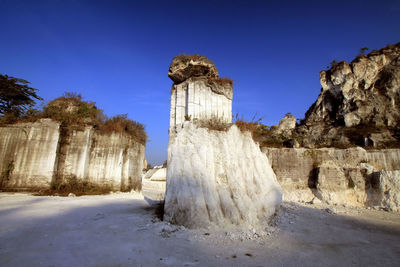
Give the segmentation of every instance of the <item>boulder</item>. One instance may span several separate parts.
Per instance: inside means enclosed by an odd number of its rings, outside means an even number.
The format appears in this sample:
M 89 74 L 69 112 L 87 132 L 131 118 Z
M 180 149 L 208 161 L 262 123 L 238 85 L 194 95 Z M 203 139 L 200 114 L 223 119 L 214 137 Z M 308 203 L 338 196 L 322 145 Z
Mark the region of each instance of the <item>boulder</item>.
M 199 127 L 191 122 L 185 122 L 169 145 L 168 152 L 167 187 L 165 202 L 164 219 L 169 222 L 191 228 L 215 226 L 223 227 L 235 225 L 256 227 L 268 222 L 269 218 L 274 214 L 282 199 L 282 192 L 267 158 L 262 152 L 249 133 L 242 133 L 234 124 L 226 131 L 217 131 Z
M 168 76 L 176 83 L 180 83 L 192 77 L 203 77 L 218 78 L 218 71 L 213 62 L 207 58 L 203 56 L 197 55 L 179 55 L 174 58 L 169 68 Z

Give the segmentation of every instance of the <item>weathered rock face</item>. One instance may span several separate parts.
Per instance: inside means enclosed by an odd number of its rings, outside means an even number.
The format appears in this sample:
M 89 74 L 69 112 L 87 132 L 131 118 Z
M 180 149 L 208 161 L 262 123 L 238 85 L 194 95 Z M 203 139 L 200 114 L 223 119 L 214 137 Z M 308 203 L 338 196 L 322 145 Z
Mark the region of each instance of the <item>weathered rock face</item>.
M 365 139 L 370 139 L 375 146 L 384 147 L 399 141 L 398 131 L 400 124 L 400 43 L 389 46 L 378 51 L 374 51 L 367 55 L 359 56 L 349 64 L 344 61 L 332 64 L 331 69 L 320 72 L 321 92 L 317 100 L 306 113 L 305 119 L 298 130 L 299 135 L 305 137 L 305 146 L 335 146 L 335 141 L 344 145 L 349 144 L 363 145 Z M 337 136 L 344 136 L 343 140 L 338 140 Z M 356 141 L 352 136 L 358 136 Z M 354 129 L 355 134 L 349 129 Z
M 256 227 L 261 224 L 266 223 L 268 218 L 273 214 L 281 201 L 281 190 L 274 173 L 269 164 L 268 159 L 254 142 L 249 133 L 243 134 L 234 124 L 227 132 L 221 131 L 214 131 L 204 128 L 199 128 L 191 122 L 186 122 L 169 145 L 168 152 L 167 187 L 165 202 L 165 220 L 188 227 L 226 226 L 232 225 L 251 226 Z
M 184 56 L 185 61 L 181 59 L 182 56 L 175 57 L 170 68 L 169 76 L 176 83 L 172 86 L 171 93 L 170 128 L 170 137 L 172 137 L 176 126 L 180 125 L 186 120 L 205 120 L 215 118 L 228 123 L 232 121 L 232 81 L 218 78 L 218 71 L 212 62 L 203 56 L 191 55 L 189 56 Z
M 141 180 L 144 158 L 144 146 L 134 141 L 127 135 L 114 133 L 109 135 L 100 133 L 91 127 L 87 127 L 83 130 L 74 130 L 68 134 L 60 128 L 60 124 L 49 119 L 43 119 L 34 123 L 21 123 L 0 127 L 0 169 L 3 175 L 1 187 L 6 188 L 48 188 L 53 180 L 72 175 L 99 185 L 109 185 L 118 190 L 136 189 L 141 190 Z
M 338 149 L 331 148 L 311 149 L 301 148 L 297 149 L 289 148 L 263 148 L 263 152 L 267 155 L 283 189 L 285 199 L 295 201 L 311 201 L 315 196 L 323 201 L 334 204 L 341 204 L 359 206 L 379 206 L 386 209 L 398 210 L 398 194 L 400 187 L 397 170 L 400 170 L 400 149 L 372 150 L 367 150 L 360 148 Z
M 282 119 L 279 124 L 276 130 L 276 133 L 279 134 L 290 135 L 295 128 L 296 126 L 296 117 L 290 114 L 286 114 Z
M 168 76 L 176 83 L 180 83 L 192 77 L 205 77 L 218 78 L 218 71 L 213 62 L 207 58 L 203 56 L 195 55 L 180 55 L 175 57 L 172 62 L 169 69 Z
M 78 178 L 87 180 L 100 185 L 108 185 L 117 190 L 141 189 L 141 178 L 143 166 L 144 150 L 144 146 L 132 140 L 128 135 L 116 133 L 108 134 L 103 134 L 99 133 L 91 127 L 87 127 L 82 131 L 74 131 L 68 136 L 64 146 L 64 163 L 59 162 L 62 166 L 61 171 L 63 176 L 74 175 Z
M 6 188 L 35 188 L 48 187 L 52 181 L 56 159 L 56 155 L 59 137 L 59 123 L 47 119 L 43 119 L 34 123 L 23 123 L 7 126 L 9 127 L 0 127 L 0 155 L 1 187 Z

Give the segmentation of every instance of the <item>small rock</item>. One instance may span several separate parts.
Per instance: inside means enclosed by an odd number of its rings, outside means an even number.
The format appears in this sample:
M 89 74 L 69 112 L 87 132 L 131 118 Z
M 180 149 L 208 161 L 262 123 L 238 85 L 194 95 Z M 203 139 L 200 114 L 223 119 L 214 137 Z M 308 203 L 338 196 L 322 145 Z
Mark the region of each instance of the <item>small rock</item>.
M 68 196 L 69 197 L 75 197 L 77 196 L 73 193 L 69 193 Z
M 335 210 L 331 208 L 326 208 L 325 210 L 326 212 L 331 214 L 335 214 Z
M 322 203 L 321 200 L 316 197 L 314 197 L 311 202 L 313 204 L 321 204 Z

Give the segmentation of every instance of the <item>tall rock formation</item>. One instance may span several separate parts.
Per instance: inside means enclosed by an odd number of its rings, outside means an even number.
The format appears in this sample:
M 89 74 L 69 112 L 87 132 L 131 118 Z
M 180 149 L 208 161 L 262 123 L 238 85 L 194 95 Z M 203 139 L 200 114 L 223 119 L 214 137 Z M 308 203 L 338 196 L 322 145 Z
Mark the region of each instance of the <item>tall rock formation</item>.
M 170 67 L 169 76 L 175 83 L 172 90 L 170 133 L 170 140 L 168 148 L 168 156 L 167 179 L 164 216 L 165 220 L 188 227 L 207 227 L 212 226 L 225 227 L 234 225 L 248 227 L 257 227 L 266 223 L 279 205 L 282 197 L 281 189 L 271 168 L 267 158 L 253 140 L 249 132 L 243 133 L 235 126 L 231 124 L 232 116 L 232 83 L 228 80 L 218 78 L 218 72 L 213 63 L 205 57 L 195 55 L 175 57 Z M 222 130 L 213 130 L 213 127 L 203 127 L 211 124 L 223 124 Z M 204 120 L 210 123 L 203 124 Z

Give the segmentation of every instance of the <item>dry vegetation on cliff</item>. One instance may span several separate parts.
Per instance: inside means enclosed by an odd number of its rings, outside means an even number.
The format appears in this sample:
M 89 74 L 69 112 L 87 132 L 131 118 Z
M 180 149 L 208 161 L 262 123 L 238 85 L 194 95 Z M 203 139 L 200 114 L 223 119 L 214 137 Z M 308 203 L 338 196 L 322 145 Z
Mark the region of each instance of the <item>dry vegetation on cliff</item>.
M 61 179 L 57 179 L 51 183 L 50 188 L 45 190 L 41 190 L 34 195 L 45 196 L 51 195 L 60 196 L 69 196 L 71 193 L 77 196 L 88 195 L 98 195 L 107 194 L 114 190 L 110 185 L 106 184 L 102 185 L 96 184 L 92 182 L 79 179 L 74 175 L 70 175 Z
M 97 130 L 105 134 L 118 133 L 128 134 L 130 136 L 136 141 L 142 144 L 146 144 L 147 138 L 144 125 L 135 121 L 128 119 L 126 114 L 119 115 L 109 118 L 104 114 L 102 110 L 97 108 L 96 104 L 93 102 L 84 101 L 80 94 L 67 92 L 62 96 L 51 101 L 45 106 L 42 111 L 36 110 L 32 110 L 21 117 L 17 117 L 12 114 L 5 116 L 0 119 L 0 125 L 12 124 L 20 122 L 33 122 L 43 118 L 48 118 L 60 122 L 62 127 L 67 131 L 74 130 L 83 130 L 85 126 L 92 126 Z

